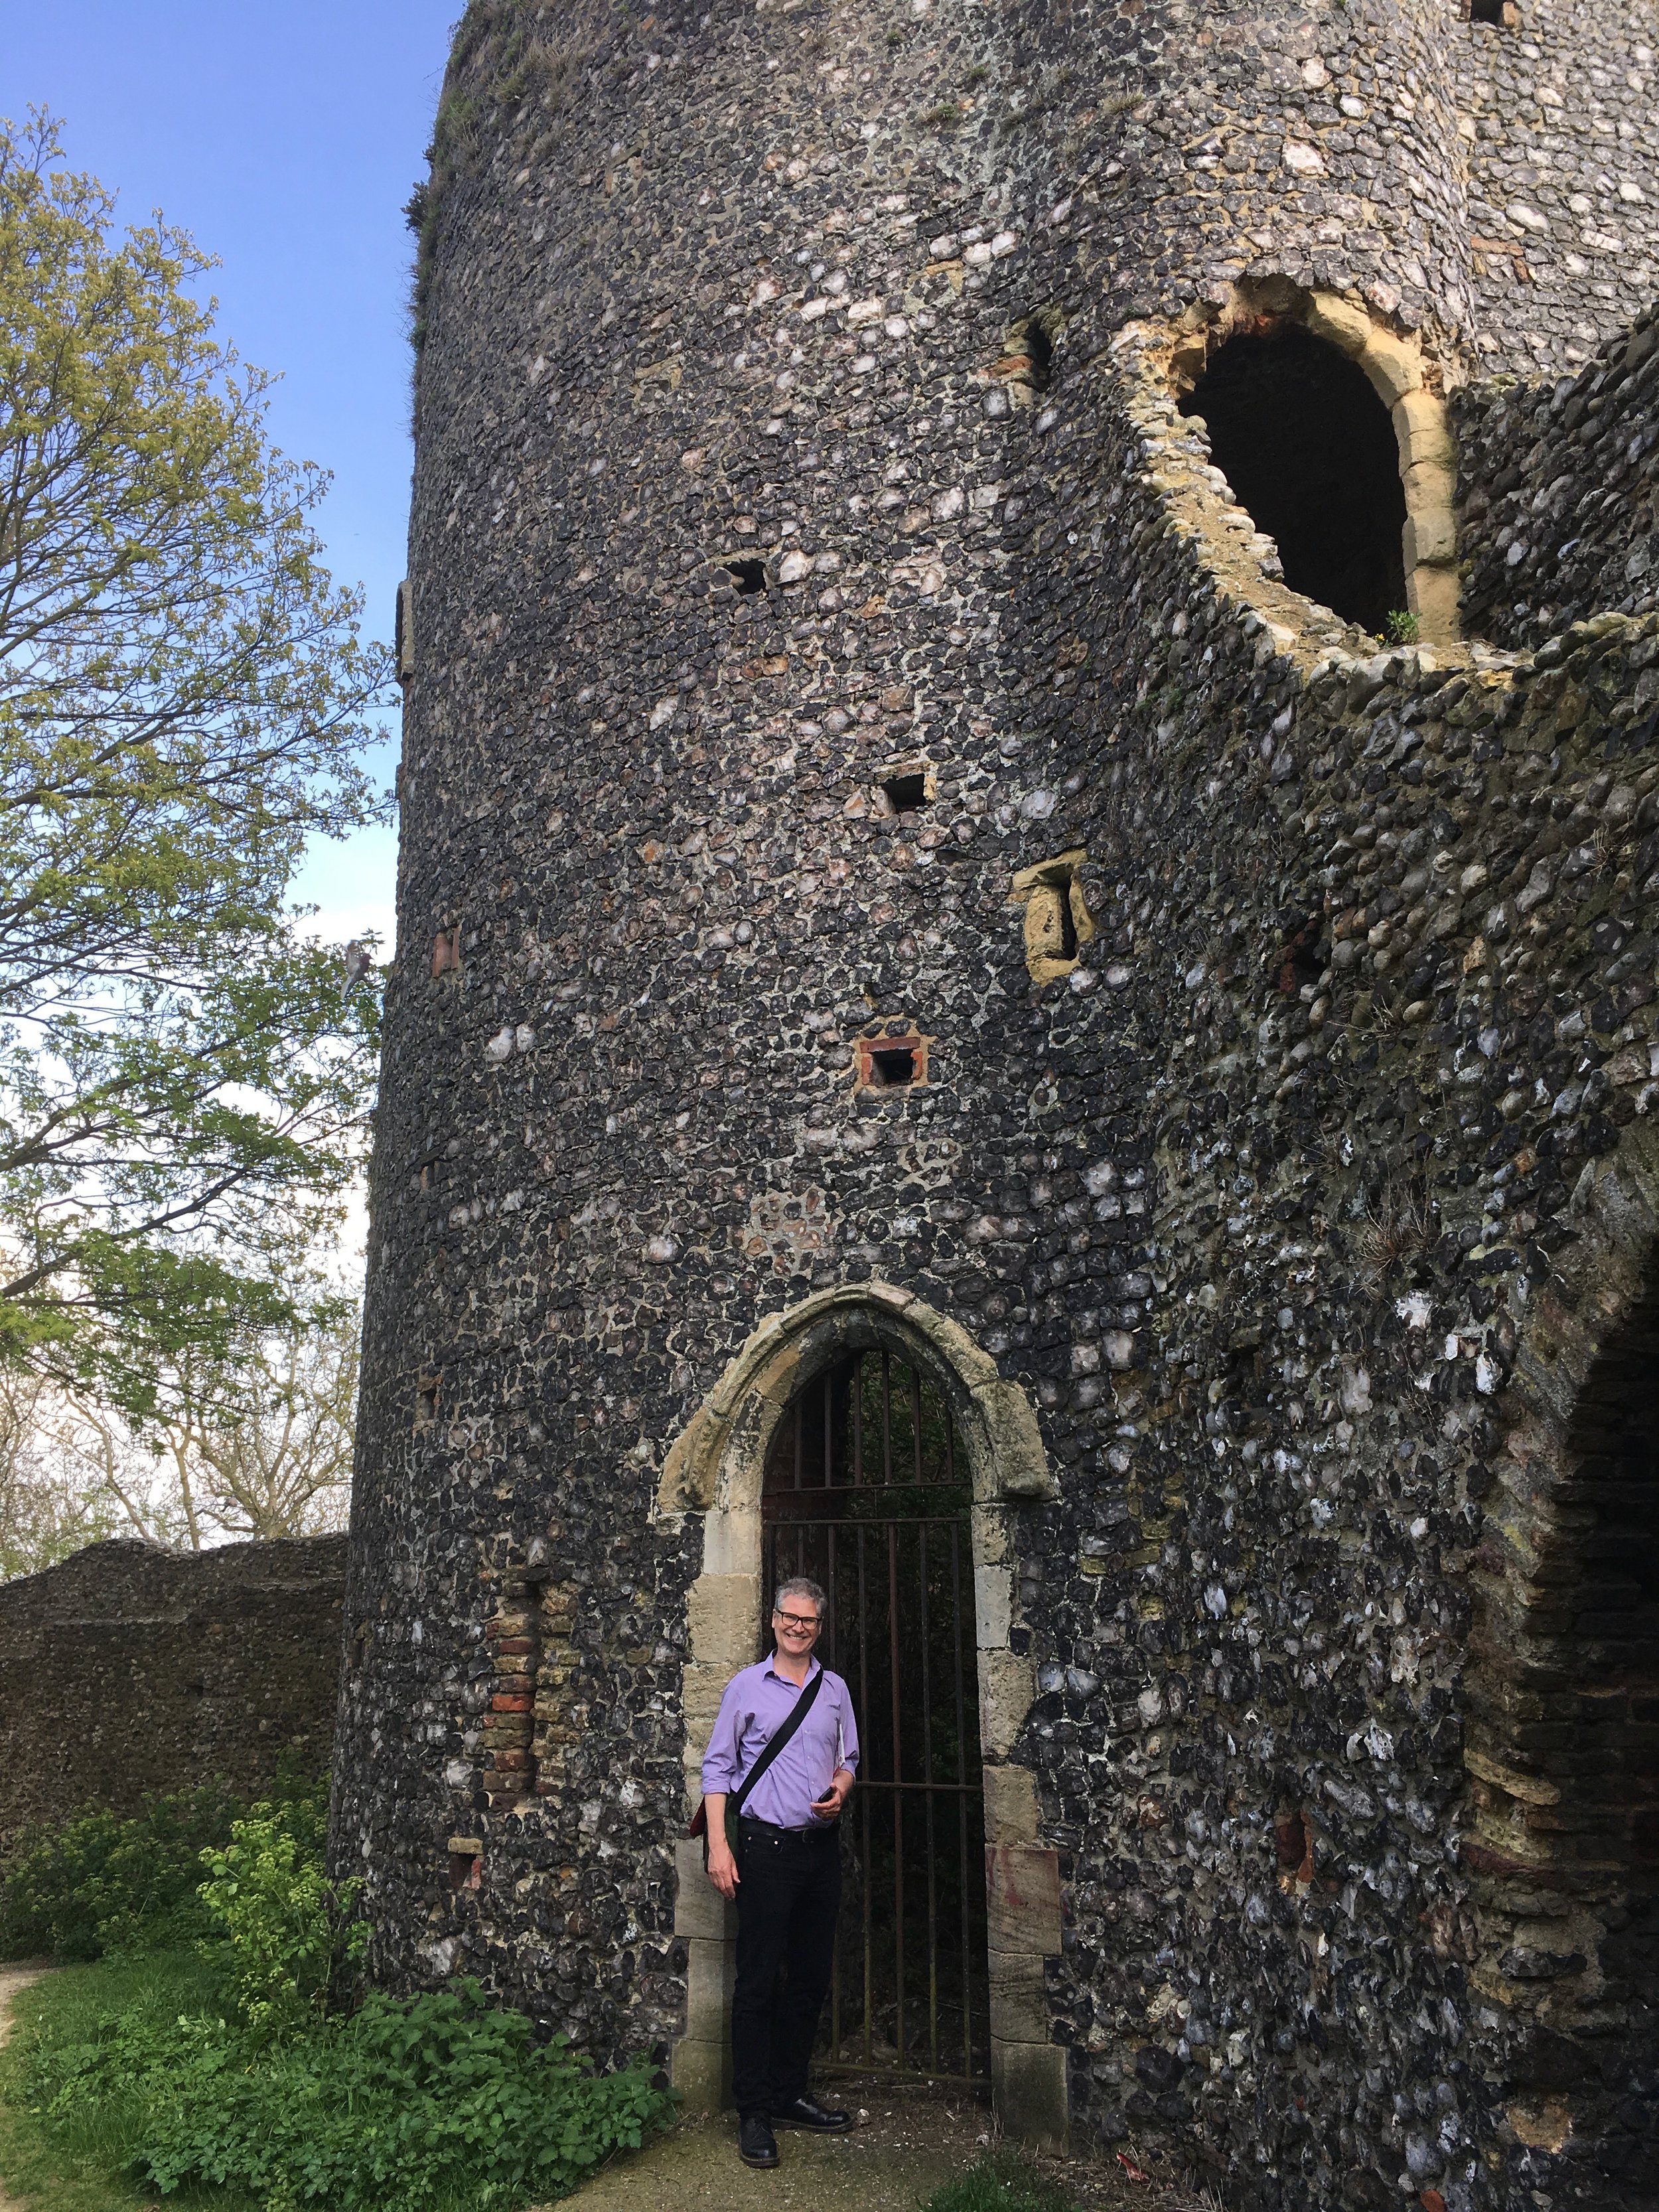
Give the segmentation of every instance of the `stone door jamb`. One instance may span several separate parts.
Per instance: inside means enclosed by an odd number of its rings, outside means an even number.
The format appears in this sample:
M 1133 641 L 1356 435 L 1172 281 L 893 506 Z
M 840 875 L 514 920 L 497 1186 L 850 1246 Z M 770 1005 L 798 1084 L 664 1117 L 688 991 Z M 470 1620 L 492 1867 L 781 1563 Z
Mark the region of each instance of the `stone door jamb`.
M 1066 2051 L 1050 2040 L 1043 1964 L 1061 1948 L 1058 1853 L 1041 1844 L 1033 1776 L 1007 1760 L 1036 1696 L 1034 1662 L 1012 1650 L 1013 1520 L 1021 1505 L 1059 1494 L 1030 1401 L 960 1326 L 902 1289 L 874 1283 L 828 1290 L 761 1323 L 667 1454 L 658 1495 L 659 1517 L 702 1519 L 702 1570 L 688 1593 L 689 1652 L 684 1679 L 687 1817 L 699 1799 L 699 1761 L 730 1675 L 753 1660 L 761 1609 L 761 1486 L 771 1435 L 798 1387 L 834 1359 L 879 1347 L 924 1370 L 943 1392 L 969 1459 L 981 1727 L 984 1758 L 993 2081 L 995 2110 L 1010 2132 L 1042 2145 L 1063 2145 L 1066 2133 Z M 727 2018 L 733 1971 L 734 1914 L 708 1883 L 697 1841 L 678 1841 L 676 1933 L 688 1946 L 688 2028 L 673 2051 L 672 2078 L 692 2107 L 718 2107 L 729 2090 Z

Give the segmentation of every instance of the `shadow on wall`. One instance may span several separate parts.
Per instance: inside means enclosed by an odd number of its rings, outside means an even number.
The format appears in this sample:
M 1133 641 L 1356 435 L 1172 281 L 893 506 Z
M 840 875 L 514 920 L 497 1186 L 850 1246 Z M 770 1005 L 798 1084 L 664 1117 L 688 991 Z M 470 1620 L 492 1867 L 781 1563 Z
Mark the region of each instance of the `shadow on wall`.
M 1506 1438 L 1482 1547 L 1468 1754 L 1474 1820 L 1463 1854 L 1476 1878 L 1476 1987 L 1498 2004 L 1510 2049 L 1494 2071 L 1510 2084 L 1506 2118 L 1522 2154 L 1558 2153 L 1595 2168 L 1596 2202 L 1608 2209 L 1652 2203 L 1638 2177 L 1659 2171 L 1659 2113 L 1650 2092 L 1659 2055 L 1659 1261 L 1650 1246 L 1635 1288 L 1614 1256 L 1575 1312 L 1542 1292 L 1528 1332 L 1523 1409 Z M 1611 1312 L 1620 1316 L 1586 1362 L 1584 1340 Z
M 1376 635 L 1383 635 L 1389 616 L 1407 605 L 1401 536 L 1407 514 L 1395 435 L 1389 413 L 1359 365 L 1296 323 L 1282 322 L 1262 333 L 1237 332 L 1214 350 L 1195 386 L 1180 401 L 1180 412 L 1204 419 L 1213 459 L 1259 528 L 1276 539 L 1286 585 Z

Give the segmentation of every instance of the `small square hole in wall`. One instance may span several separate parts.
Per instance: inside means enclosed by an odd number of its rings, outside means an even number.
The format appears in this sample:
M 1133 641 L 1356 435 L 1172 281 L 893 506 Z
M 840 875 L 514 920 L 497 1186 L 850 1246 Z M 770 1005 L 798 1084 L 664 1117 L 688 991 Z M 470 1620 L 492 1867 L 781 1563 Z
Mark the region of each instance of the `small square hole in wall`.
M 451 1838 L 448 1856 L 449 1885 L 452 1892 L 475 1891 L 481 1886 L 483 1857 L 481 1841 L 469 1838 Z
M 726 564 L 738 593 L 744 596 L 757 595 L 764 592 L 767 579 L 764 562 L 759 558 L 744 558 L 732 561 Z
M 921 810 L 927 805 L 928 799 L 926 773 L 922 772 L 900 774 L 884 780 L 881 787 L 895 815 Z
M 1520 20 L 1519 9 L 1513 0 L 1469 0 L 1468 20 L 1472 22 L 1512 29 L 1518 27 Z
M 417 1382 L 416 1411 L 417 1424 L 424 1425 L 435 1421 L 438 1416 L 440 1377 L 435 1376 L 422 1376 Z
M 856 1084 L 861 1090 L 879 1091 L 908 1090 L 927 1083 L 930 1040 L 896 1021 L 880 1030 L 860 1037 L 854 1042 Z

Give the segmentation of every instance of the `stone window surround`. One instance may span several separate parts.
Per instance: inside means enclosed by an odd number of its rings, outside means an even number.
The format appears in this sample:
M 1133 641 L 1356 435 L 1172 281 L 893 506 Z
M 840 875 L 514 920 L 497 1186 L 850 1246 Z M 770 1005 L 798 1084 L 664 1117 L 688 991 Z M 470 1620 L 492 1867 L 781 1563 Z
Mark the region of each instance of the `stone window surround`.
M 1096 936 L 1096 926 L 1085 903 L 1077 874 L 1087 860 L 1086 849 L 1079 846 L 1014 873 L 1009 898 L 1024 907 L 1024 933 L 1026 963 L 1033 981 L 1041 986 L 1066 977 L 1078 966 L 1082 946 Z M 1079 953 L 1066 957 L 1054 949 L 1061 943 L 1061 901 L 1068 906 Z
M 1232 287 L 1221 306 L 1196 306 L 1183 318 L 1170 352 L 1170 377 L 1179 390 L 1189 390 L 1201 374 L 1209 352 L 1240 330 L 1261 328 L 1263 320 L 1296 321 L 1358 365 L 1389 411 L 1399 450 L 1401 479 L 1407 513 L 1401 539 L 1407 609 L 1417 617 L 1422 642 L 1446 647 L 1461 641 L 1455 514 L 1456 458 L 1443 397 L 1434 386 L 1445 380 L 1415 335 L 1401 336 L 1346 294 L 1304 289 L 1285 278 L 1268 277 Z
M 1018 1521 L 1021 1506 L 1059 1496 L 1031 1402 L 959 1325 L 898 1287 L 875 1282 L 826 1290 L 762 1322 L 668 1452 L 657 1497 L 659 1518 L 702 1518 L 702 1570 L 688 1593 L 689 1649 L 683 1696 L 687 1817 L 700 1799 L 700 1759 L 730 1675 L 755 1659 L 763 1605 L 761 1490 L 767 1451 L 775 1428 L 799 1387 L 833 1361 L 865 1349 L 883 1349 L 922 1370 L 943 1393 L 963 1444 L 972 1483 L 971 1520 L 981 1740 L 984 1757 L 993 2087 L 996 2112 L 1009 2132 L 1045 2146 L 1063 2146 L 1068 2134 L 1066 2050 L 1051 2041 L 1043 1965 L 1061 1948 L 1059 1854 L 1041 1843 L 1034 1777 L 1007 1760 L 1036 1698 L 1035 1661 L 1010 1649 Z M 728 2010 L 734 1972 L 735 1913 L 707 1881 L 700 1842 L 684 1837 L 677 1844 L 676 1934 L 688 1947 L 688 2027 L 672 2057 L 673 2081 L 693 2108 L 718 2108 L 729 2093 Z

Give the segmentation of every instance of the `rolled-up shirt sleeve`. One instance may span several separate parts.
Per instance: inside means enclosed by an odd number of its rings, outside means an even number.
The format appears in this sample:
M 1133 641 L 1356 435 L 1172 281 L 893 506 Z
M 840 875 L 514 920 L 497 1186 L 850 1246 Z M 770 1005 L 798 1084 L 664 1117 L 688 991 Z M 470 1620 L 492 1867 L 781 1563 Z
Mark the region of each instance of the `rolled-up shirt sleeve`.
M 840 1721 L 842 1744 L 841 1764 L 849 1771 L 856 1772 L 859 1763 L 859 1741 L 857 1726 L 850 1694 L 843 1685 L 841 1700 Z
M 727 1686 L 702 1763 L 702 1786 L 705 1795 L 727 1795 L 735 1789 L 741 1771 L 739 1745 L 742 1726 L 740 1676 Z

